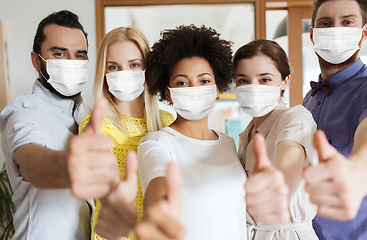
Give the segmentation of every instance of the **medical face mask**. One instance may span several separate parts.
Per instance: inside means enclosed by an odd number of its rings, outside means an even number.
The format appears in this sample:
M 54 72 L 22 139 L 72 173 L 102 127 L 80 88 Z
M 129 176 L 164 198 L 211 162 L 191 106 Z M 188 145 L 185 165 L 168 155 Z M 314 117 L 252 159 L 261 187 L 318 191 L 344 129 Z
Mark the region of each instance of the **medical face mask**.
M 144 90 L 145 75 L 145 71 L 131 70 L 126 70 L 124 71 L 119 71 L 113 72 L 106 74 L 106 78 L 108 86 L 109 86 L 109 90 L 115 97 L 121 101 L 131 101 L 135 99 L 141 95 Z
M 235 92 L 237 100 L 242 110 L 247 114 L 253 117 L 259 117 L 263 116 L 267 114 L 275 108 L 278 104 L 278 100 L 280 97 L 280 87 L 255 84 L 249 84 L 247 85 L 243 85 L 235 88 Z
M 209 86 L 192 87 L 174 88 L 167 88 L 170 90 L 173 107 L 177 114 L 186 119 L 194 121 L 202 119 L 209 115 L 215 107 L 215 100 L 217 96 L 217 85 L 211 85 Z
M 72 96 L 81 92 L 84 88 L 87 81 L 88 67 L 88 60 L 51 59 L 46 60 L 40 55 L 39 55 L 42 60 L 46 62 L 46 69 L 49 79 L 46 78 L 41 71 L 41 74 L 53 88 L 63 96 Z
M 333 64 L 339 64 L 344 62 L 350 58 L 360 47 L 358 45 L 362 37 L 362 28 L 342 27 L 332 27 L 330 28 L 313 28 L 313 33 L 314 51 L 322 58 L 326 61 Z

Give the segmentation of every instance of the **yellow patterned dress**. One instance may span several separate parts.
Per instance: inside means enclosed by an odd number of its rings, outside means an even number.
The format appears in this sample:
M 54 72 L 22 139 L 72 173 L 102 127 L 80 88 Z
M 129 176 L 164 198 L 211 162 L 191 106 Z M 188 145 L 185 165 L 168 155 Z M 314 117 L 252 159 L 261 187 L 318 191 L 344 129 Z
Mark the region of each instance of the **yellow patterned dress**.
M 145 118 L 135 118 L 123 116 L 126 126 L 127 133 L 121 132 L 109 119 L 105 118 L 104 119 L 101 129 L 103 134 L 110 136 L 114 141 L 114 146 L 113 151 L 117 156 L 121 179 L 125 176 L 125 161 L 126 153 L 131 150 L 137 151 L 138 145 L 142 137 L 146 135 L 148 131 Z M 101 206 L 100 200 L 96 199 L 96 207 L 94 213 L 91 240 L 100 240 L 104 239 L 94 232 L 98 217 Z M 138 211 L 138 217 L 137 221 L 141 220 L 143 216 L 143 197 L 141 189 L 138 183 L 138 192 L 135 201 Z M 174 121 L 174 117 L 168 112 L 161 110 L 159 110 L 161 122 L 163 127 L 170 125 Z M 90 112 L 82 121 L 79 127 L 79 132 L 81 132 L 89 121 L 90 117 Z M 135 233 L 128 238 L 123 238 L 121 239 L 135 240 L 137 239 Z

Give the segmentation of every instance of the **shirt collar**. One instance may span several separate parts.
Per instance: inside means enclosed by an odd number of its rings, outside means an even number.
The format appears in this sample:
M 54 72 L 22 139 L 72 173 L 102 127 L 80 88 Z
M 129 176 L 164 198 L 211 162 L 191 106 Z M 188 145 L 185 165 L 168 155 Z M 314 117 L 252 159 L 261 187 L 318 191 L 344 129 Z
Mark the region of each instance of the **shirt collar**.
M 49 104 L 64 111 L 66 111 L 70 113 L 71 116 L 73 113 L 74 108 L 74 104 L 78 104 L 76 105 L 79 106 L 83 100 L 82 96 L 81 95 L 75 99 L 75 103 L 74 101 L 70 99 L 66 99 L 62 98 L 54 93 L 53 93 L 48 89 L 43 86 L 39 80 L 36 80 L 36 81 L 33 87 L 33 93 Z
M 276 120 L 287 107 L 287 105 L 281 98 L 280 101 L 278 105 L 276 107 L 269 115 L 264 121 L 257 129 L 257 132 L 261 133 L 265 138 L 273 126 L 273 125 Z
M 265 138 L 271 129 L 275 121 L 287 107 L 287 103 L 282 100 L 284 99 L 281 98 L 279 103 L 275 108 L 264 121 L 256 130 L 256 131 L 260 133 L 261 133 Z M 239 135 L 241 139 L 242 138 L 246 138 L 247 139 L 250 132 L 254 125 L 253 120 L 251 120 L 251 121 L 246 129 Z M 245 140 L 240 140 L 243 141 Z
M 364 64 L 360 58 L 357 61 L 350 66 L 335 74 L 329 77 L 332 87 L 332 88 L 336 88 L 343 82 L 347 80 L 357 73 L 364 65 Z M 321 77 L 321 73 L 319 76 L 319 82 L 323 81 L 322 80 Z

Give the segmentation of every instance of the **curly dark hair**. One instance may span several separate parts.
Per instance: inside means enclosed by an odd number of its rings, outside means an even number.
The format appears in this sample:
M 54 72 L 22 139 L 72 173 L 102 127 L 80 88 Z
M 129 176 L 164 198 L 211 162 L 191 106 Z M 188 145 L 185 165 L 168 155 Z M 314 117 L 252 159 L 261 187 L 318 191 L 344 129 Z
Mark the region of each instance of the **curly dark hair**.
M 215 30 L 211 28 L 206 28 L 205 26 L 197 27 L 193 25 L 185 26 L 181 25 L 175 29 L 165 30 L 161 33 L 161 39 L 153 45 L 152 50 L 147 56 L 146 71 L 146 83 L 151 94 L 159 94 L 160 100 L 166 100 L 165 95 L 165 90 L 168 85 L 174 66 L 180 61 L 187 58 L 198 57 L 205 59 L 209 62 L 214 74 L 216 84 L 220 92 L 227 90 L 229 84 L 231 83 L 233 70 L 232 57 L 231 42 L 219 38 L 220 34 Z

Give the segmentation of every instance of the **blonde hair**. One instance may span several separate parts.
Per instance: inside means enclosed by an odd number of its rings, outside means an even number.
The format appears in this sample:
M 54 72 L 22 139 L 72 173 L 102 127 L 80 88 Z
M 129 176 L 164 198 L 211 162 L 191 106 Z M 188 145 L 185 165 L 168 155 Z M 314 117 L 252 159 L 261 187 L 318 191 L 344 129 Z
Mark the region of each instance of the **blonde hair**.
M 149 43 L 143 34 L 135 28 L 129 27 L 119 27 L 107 33 L 103 38 L 99 46 L 97 53 L 97 62 L 95 78 L 93 90 L 93 95 L 95 100 L 104 97 L 109 101 L 109 107 L 107 111 L 106 117 L 112 122 L 121 130 L 125 130 L 123 118 L 123 115 L 115 103 L 113 95 L 109 91 L 105 76 L 107 52 L 109 45 L 116 42 L 119 42 L 128 40 L 134 42 L 138 46 L 144 57 L 144 62 L 146 62 L 147 55 L 150 51 Z M 159 112 L 157 95 L 151 95 L 145 86 L 144 95 L 145 116 L 148 130 L 148 132 L 157 131 L 162 129 Z

